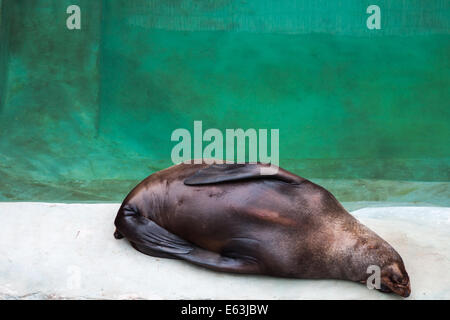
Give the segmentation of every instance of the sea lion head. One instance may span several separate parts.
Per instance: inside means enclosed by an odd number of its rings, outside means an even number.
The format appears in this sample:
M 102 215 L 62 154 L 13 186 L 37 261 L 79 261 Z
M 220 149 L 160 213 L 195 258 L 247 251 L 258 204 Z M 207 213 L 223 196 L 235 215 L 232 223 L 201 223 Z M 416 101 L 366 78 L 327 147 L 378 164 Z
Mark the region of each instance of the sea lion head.
M 393 293 L 403 297 L 407 297 L 411 294 L 410 280 L 403 261 L 398 252 L 388 243 L 375 234 L 373 240 L 378 240 L 376 245 L 372 246 L 373 250 L 368 250 L 380 268 L 380 292 Z
M 344 229 L 340 228 L 340 235 L 338 245 L 345 247 L 344 251 L 345 255 L 350 255 L 351 267 L 344 265 L 345 271 L 350 271 L 347 275 L 347 279 L 360 278 L 365 279 L 361 282 L 367 282 L 370 277 L 366 275 L 371 273 L 370 267 L 374 266 L 378 267 L 379 283 L 380 287 L 376 288 L 382 292 L 389 293 L 394 293 L 403 297 L 407 297 L 411 294 L 410 280 L 402 259 L 398 252 L 387 242 L 380 237 L 374 232 L 356 220 L 351 219 L 344 223 Z
M 402 259 L 398 252 L 389 244 L 374 233 L 373 233 L 368 242 L 369 244 L 363 247 L 367 254 L 366 259 L 366 263 L 373 264 L 380 268 L 380 288 L 376 288 L 382 292 L 389 293 L 394 293 L 405 298 L 409 296 L 411 292 L 410 280 Z
M 313 238 L 314 248 L 313 252 L 320 252 L 320 263 L 316 264 L 311 276 L 345 279 L 368 284 L 371 267 L 376 266 L 379 271 L 379 291 L 389 293 L 394 293 L 403 297 L 407 297 L 411 294 L 410 280 L 401 257 L 395 249 L 373 231 L 361 223 L 346 210 L 330 192 L 315 185 L 308 194 L 306 201 L 311 211 L 316 213 L 313 218 L 320 217 L 318 225 L 319 232 L 313 228 L 309 229 L 315 230 Z M 317 265 L 327 265 L 324 273 Z
M 399 295 L 403 297 L 407 297 L 411 294 L 410 280 L 408 274 L 405 269 L 403 262 L 400 257 L 397 257 L 401 259 L 392 262 L 383 267 L 381 271 L 381 286 L 380 291 L 389 293 L 392 292 Z

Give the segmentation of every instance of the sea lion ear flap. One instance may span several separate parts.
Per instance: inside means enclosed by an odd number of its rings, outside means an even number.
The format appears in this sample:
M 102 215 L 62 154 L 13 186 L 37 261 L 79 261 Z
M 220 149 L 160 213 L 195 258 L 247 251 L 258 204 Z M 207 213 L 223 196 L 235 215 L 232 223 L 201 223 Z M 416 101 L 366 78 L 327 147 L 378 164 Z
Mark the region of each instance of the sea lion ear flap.
M 212 184 L 235 181 L 250 179 L 275 179 L 294 184 L 298 184 L 306 180 L 277 167 L 258 163 L 248 163 L 246 164 L 214 164 L 199 170 L 191 176 L 184 180 L 184 185 L 195 185 Z M 269 170 L 274 167 L 277 170 Z

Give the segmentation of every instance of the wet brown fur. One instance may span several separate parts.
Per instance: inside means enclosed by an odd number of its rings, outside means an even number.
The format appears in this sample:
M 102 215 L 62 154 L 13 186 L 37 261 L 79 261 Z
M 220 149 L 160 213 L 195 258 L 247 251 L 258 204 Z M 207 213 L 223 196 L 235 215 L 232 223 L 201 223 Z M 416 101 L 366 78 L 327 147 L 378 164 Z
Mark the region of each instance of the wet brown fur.
M 200 169 L 208 167 L 208 164 L 180 164 L 150 175 L 129 193 L 123 203 L 116 219 L 117 235 L 121 235 L 121 218 L 124 214 L 124 208 L 129 207 L 142 216 L 153 221 L 168 231 L 204 250 L 224 256 L 245 258 L 252 267 L 238 268 L 224 271 L 265 274 L 274 276 L 304 278 L 332 278 L 363 282 L 368 278 L 367 269 L 368 265 L 378 265 L 382 271 L 382 291 L 393 291 L 403 296 L 409 296 L 409 279 L 400 256 L 390 245 L 348 213 L 330 192 L 306 179 L 294 175 L 297 182 L 293 183 L 272 179 L 247 179 L 214 184 L 189 186 L 184 184 L 184 180 L 194 174 Z M 195 253 L 171 256 L 196 263 L 196 258 L 188 258 Z M 221 270 L 213 265 L 212 269 Z

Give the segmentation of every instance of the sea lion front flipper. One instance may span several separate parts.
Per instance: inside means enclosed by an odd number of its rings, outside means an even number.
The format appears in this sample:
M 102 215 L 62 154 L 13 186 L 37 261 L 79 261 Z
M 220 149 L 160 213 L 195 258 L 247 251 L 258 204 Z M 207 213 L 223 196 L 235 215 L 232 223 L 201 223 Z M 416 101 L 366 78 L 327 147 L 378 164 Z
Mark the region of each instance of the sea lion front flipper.
M 175 254 L 175 256 L 179 258 L 200 266 L 213 270 L 217 271 L 237 273 L 252 274 L 257 274 L 261 273 L 260 266 L 255 260 L 237 257 L 231 257 L 225 256 L 215 252 L 209 251 L 195 246 L 194 250 L 187 254 Z
M 140 252 L 150 256 L 155 257 L 171 259 L 179 259 L 175 256 L 174 256 L 171 254 L 151 249 L 147 246 L 137 244 L 133 242 L 130 242 L 133 247 L 134 248 Z
M 214 164 L 199 170 L 184 180 L 184 185 L 198 185 L 211 184 L 249 179 L 273 179 L 282 181 L 293 184 L 299 184 L 306 180 L 282 169 L 277 167 L 271 167 L 267 165 L 259 163 L 247 163 L 245 164 Z

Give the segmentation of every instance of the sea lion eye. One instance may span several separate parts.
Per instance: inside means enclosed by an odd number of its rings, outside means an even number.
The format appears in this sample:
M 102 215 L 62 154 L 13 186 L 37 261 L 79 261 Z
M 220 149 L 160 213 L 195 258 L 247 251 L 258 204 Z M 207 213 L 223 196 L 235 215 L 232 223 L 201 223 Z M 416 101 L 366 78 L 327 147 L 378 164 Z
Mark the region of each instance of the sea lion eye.
M 392 280 L 397 283 L 400 283 L 402 279 L 402 277 L 396 274 L 393 274 L 392 276 Z

